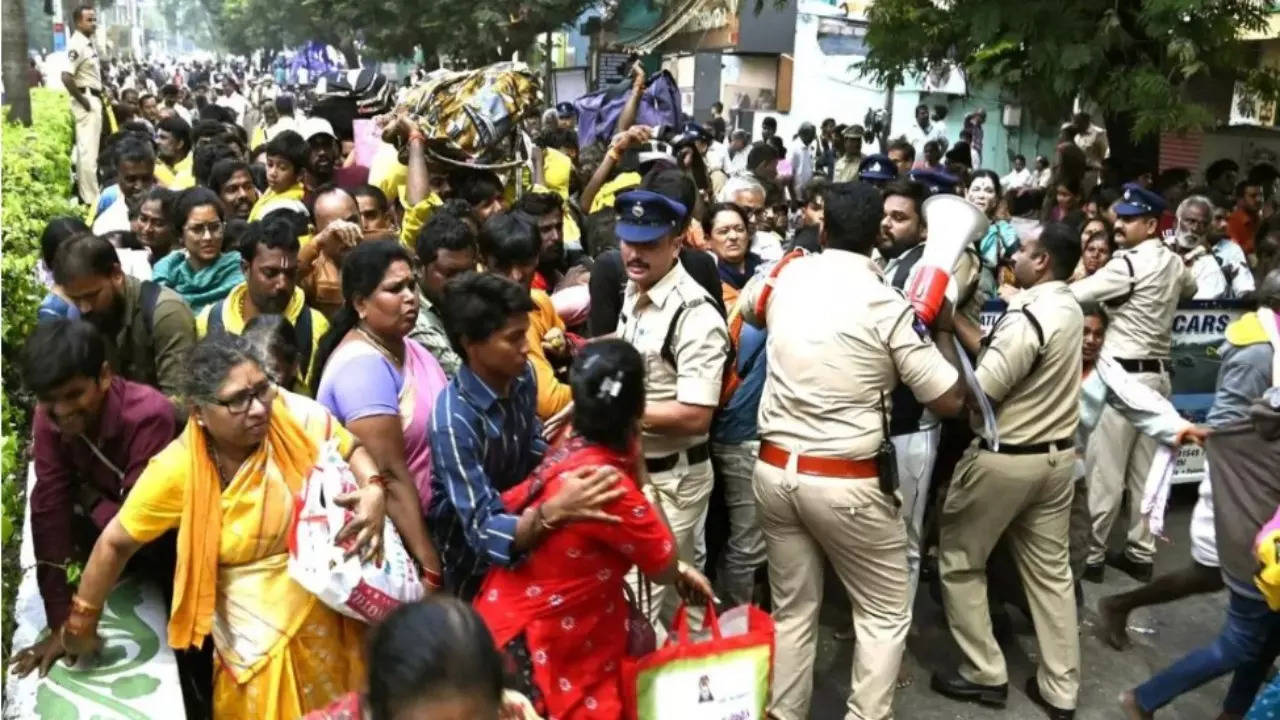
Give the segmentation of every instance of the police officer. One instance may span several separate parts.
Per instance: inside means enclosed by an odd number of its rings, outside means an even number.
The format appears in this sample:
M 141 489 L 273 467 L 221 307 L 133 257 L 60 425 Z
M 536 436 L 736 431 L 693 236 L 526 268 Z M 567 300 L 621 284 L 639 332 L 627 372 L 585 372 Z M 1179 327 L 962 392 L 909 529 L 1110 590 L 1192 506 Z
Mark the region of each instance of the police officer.
M 1074 436 L 1078 419 L 1081 378 L 1082 312 L 1066 283 L 1081 256 L 1078 235 L 1065 225 L 1052 224 L 1037 239 L 1025 241 L 1013 257 L 1015 282 L 1025 290 L 1016 296 L 985 342 L 978 326 L 956 315 L 956 334 L 972 353 L 985 343 L 974 375 L 994 405 L 998 443 L 982 437 L 969 447 L 956 467 L 941 514 L 939 561 L 946 617 L 964 658 L 958 671 L 935 674 L 930 685 L 942 695 L 1003 708 L 1007 698 L 1007 667 L 992 630 L 986 576 L 988 557 L 1003 533 L 1007 538 L 1026 591 L 1040 651 L 1041 668 L 1027 683 L 1027 695 L 1056 720 L 1073 718 L 1079 686 L 1079 652 L 1074 586 L 1069 563 L 1068 531 L 1073 489 Z
M 739 306 L 746 322 L 769 329 L 766 348 L 768 369 L 759 409 L 760 452 L 753 479 L 758 518 L 765 537 L 776 634 L 776 648 L 770 716 L 782 720 L 800 720 L 809 716 L 818 615 L 822 599 L 824 555 L 829 560 L 851 598 L 853 623 L 856 633 L 847 716 L 875 720 L 890 718 L 895 685 L 910 620 L 907 538 L 892 473 L 880 474 L 879 465 L 892 459 L 883 451 L 891 391 L 901 382 L 907 385 L 920 403 L 943 416 L 961 412 L 964 393 L 955 367 L 925 333 L 916 331 L 916 315 L 902 295 L 886 284 L 871 257 L 882 213 L 880 191 L 865 183 L 833 184 L 825 196 L 824 253 L 800 257 L 790 255 L 771 272 L 746 285 Z M 830 308 L 857 308 L 857 312 L 826 312 Z
M 77 184 L 80 197 L 87 204 L 96 203 L 98 195 L 97 165 L 102 124 L 102 99 L 103 89 L 99 56 L 93 40 L 96 29 L 96 12 L 93 7 L 83 5 L 74 9 L 72 17 L 75 30 L 68 45 L 69 72 L 63 72 L 61 78 L 72 99 L 71 107 L 75 121 Z
M 721 383 L 729 346 L 726 323 L 706 290 L 688 274 L 678 259 L 686 208 L 679 202 L 650 191 L 636 190 L 620 194 L 614 204 L 618 215 L 616 230 L 627 281 L 616 335 L 634 345 L 645 360 L 646 405 L 642 441 L 651 492 L 665 514 L 677 542 L 680 558 L 693 564 L 713 484 L 709 431 L 713 413 L 719 402 Z M 657 586 L 653 593 L 653 620 L 674 609 L 676 596 Z
M 578 113 L 576 108 L 572 103 L 565 101 L 557 104 L 555 109 L 556 113 L 558 127 L 561 129 L 575 130 L 578 117 Z
M 921 184 L 928 188 L 930 195 L 942 193 L 949 194 L 955 194 L 959 181 L 955 176 L 941 170 L 925 168 L 917 168 L 908 172 L 908 179 Z
M 1162 197 L 1135 184 L 1126 184 L 1122 199 L 1114 208 L 1116 238 L 1123 247 L 1098 272 L 1071 285 L 1072 292 L 1081 302 L 1102 301 L 1111 320 L 1101 353 L 1112 358 L 1144 384 L 1168 396 L 1171 390 L 1169 371 L 1172 321 L 1180 298 L 1191 298 L 1196 292 L 1196 280 L 1184 261 L 1156 236 L 1158 220 L 1166 207 Z M 1093 530 L 1084 578 L 1101 583 L 1106 562 L 1142 581 L 1150 580 L 1156 543 L 1141 516 L 1140 497 L 1157 444 L 1155 440 L 1142 435 L 1117 411 L 1109 407 L 1103 412 L 1086 453 L 1090 508 Z M 1108 539 L 1126 488 L 1130 497 L 1129 528 L 1124 552 L 1107 554 Z
M 908 386 L 900 383 L 893 391 L 889 430 L 896 452 L 899 482 L 903 499 L 903 513 L 907 529 L 907 559 L 910 575 L 910 597 L 914 598 L 919 576 L 922 531 L 931 477 L 939 446 L 941 427 L 939 418 L 926 410 L 915 398 Z M 914 279 L 927 237 L 927 228 L 922 212 L 923 202 L 930 194 L 926 187 L 917 182 L 903 181 L 888 184 L 883 192 L 883 210 L 878 247 L 881 257 L 886 259 L 883 274 L 890 286 L 904 293 Z M 969 247 L 960 256 L 947 289 L 947 296 L 973 321 L 977 321 L 981 303 L 978 297 L 979 261 L 976 251 Z
M 897 174 L 896 167 L 886 154 L 873 154 L 863 159 L 859 167 L 857 176 L 860 181 L 879 187 L 896 178 Z

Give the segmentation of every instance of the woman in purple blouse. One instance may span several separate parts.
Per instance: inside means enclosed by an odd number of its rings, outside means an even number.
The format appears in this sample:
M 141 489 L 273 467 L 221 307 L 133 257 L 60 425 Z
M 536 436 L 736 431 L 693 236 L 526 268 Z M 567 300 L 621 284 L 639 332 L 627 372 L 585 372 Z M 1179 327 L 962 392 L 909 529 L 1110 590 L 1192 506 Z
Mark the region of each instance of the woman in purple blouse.
M 342 268 L 343 305 L 332 318 L 329 330 L 320 342 L 315 363 L 316 399 L 333 413 L 360 441 L 387 472 L 388 510 L 408 549 L 422 567 L 426 583 L 433 588 L 440 586 L 440 560 L 430 541 L 423 518 L 429 501 L 431 462 L 427 430 L 436 397 L 448 382 L 436 359 L 423 347 L 407 339 L 419 312 L 414 274 L 408 250 L 394 241 L 365 242 L 346 254 Z

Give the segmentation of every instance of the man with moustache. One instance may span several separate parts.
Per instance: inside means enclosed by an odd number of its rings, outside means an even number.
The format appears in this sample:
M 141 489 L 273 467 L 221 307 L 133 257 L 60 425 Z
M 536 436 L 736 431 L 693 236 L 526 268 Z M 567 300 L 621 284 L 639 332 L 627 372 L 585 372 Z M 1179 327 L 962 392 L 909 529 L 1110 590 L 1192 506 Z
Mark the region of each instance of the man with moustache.
M 186 375 L 185 359 L 196 340 L 195 322 L 190 308 L 176 292 L 151 281 L 143 281 L 125 274 L 115 249 L 105 238 L 86 235 L 67 240 L 59 249 L 54 262 L 54 277 L 67 300 L 79 310 L 82 318 L 95 326 L 105 336 L 108 362 L 115 372 L 127 379 L 156 387 L 177 403 Z
M 1113 358 L 1139 381 L 1166 396 L 1171 392 L 1169 359 L 1172 321 L 1179 299 L 1193 296 L 1198 283 L 1181 257 L 1167 248 L 1156 235 L 1158 220 L 1166 205 L 1159 195 L 1131 182 L 1125 186 L 1122 200 L 1114 206 L 1116 238 L 1121 248 L 1097 273 L 1071 284 L 1071 291 L 1080 302 L 1099 301 L 1107 305 L 1111 322 L 1101 353 Z M 1107 407 L 1099 421 L 1089 446 L 1087 468 L 1093 535 L 1083 579 L 1101 583 L 1107 563 L 1143 582 L 1151 579 L 1156 544 L 1139 510 L 1144 484 L 1156 447 L 1156 440 L 1143 436 L 1117 411 Z M 1113 554 L 1107 552 L 1111 530 L 1126 489 L 1130 496 L 1130 520 L 1125 551 Z
M 115 231 L 131 231 L 130 215 L 136 213 L 148 191 L 155 185 L 155 155 L 149 143 L 136 137 L 129 136 L 120 141 L 115 148 L 118 194 L 115 200 L 93 219 L 92 231 L 96 234 L 103 235 Z
M 247 221 L 254 205 L 259 198 L 259 191 L 254 183 L 249 164 L 234 158 L 226 158 L 215 163 L 210 171 L 207 186 L 219 196 L 228 212 L 227 220 L 238 219 Z
M 621 257 L 628 278 L 616 335 L 632 344 L 644 357 L 647 370 L 645 381 L 647 403 L 643 419 L 643 451 L 653 495 L 667 517 L 682 561 L 693 564 L 713 485 L 709 438 L 710 424 L 719 401 L 723 371 L 729 347 L 726 323 L 708 292 L 678 262 L 686 207 L 667 196 L 646 190 L 634 190 L 619 195 L 615 203 Z M 674 611 L 675 595 L 655 586 L 652 606 L 655 622 L 666 610 Z
M 311 387 L 312 360 L 320 339 L 328 329 L 328 323 L 323 314 L 307 305 L 302 289 L 297 285 L 299 242 L 289 221 L 277 216 L 269 215 L 261 221 L 249 225 L 240 243 L 241 266 L 245 281 L 233 288 L 225 299 L 204 309 L 196 320 L 198 338 L 219 330 L 236 335 L 242 334 L 247 323 L 258 315 L 275 314 L 284 316 L 294 327 L 300 352 L 299 367 L 302 371 L 302 392 Z
M 334 186 L 349 191 L 368 183 L 369 169 L 360 165 L 341 166 L 342 158 L 341 147 L 331 124 L 326 120 L 316 117 L 311 117 L 302 122 L 299 133 L 308 144 L 310 152 L 306 170 L 303 180 L 309 198 L 323 187 Z
M 907 529 L 907 560 L 909 572 L 909 598 L 914 598 L 919 579 L 921 536 L 931 477 L 938 450 L 941 433 L 940 419 L 917 401 L 909 386 L 900 382 L 893 391 L 889 427 L 890 441 L 895 445 L 903 514 Z M 928 231 L 922 211 L 923 204 L 930 194 L 928 188 L 915 181 L 901 181 L 885 187 L 878 250 L 886 261 L 883 272 L 885 282 L 904 293 L 913 280 L 924 252 Z M 947 288 L 947 295 L 962 313 L 977 318 L 976 299 L 980 264 L 976 251 L 969 247 L 961 255 Z

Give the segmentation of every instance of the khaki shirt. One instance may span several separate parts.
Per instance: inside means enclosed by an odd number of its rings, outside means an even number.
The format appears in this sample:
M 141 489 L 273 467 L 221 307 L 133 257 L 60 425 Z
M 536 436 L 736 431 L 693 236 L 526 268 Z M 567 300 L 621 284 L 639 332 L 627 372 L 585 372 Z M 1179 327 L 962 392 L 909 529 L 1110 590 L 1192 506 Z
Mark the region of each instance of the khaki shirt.
M 760 403 L 759 426 L 761 439 L 802 454 L 854 459 L 872 458 L 883 439 L 882 425 L 891 409 L 890 393 L 899 382 L 905 383 L 921 403 L 930 403 L 945 393 L 958 379 L 958 371 L 943 357 L 930 338 L 914 331 L 915 312 L 901 294 L 885 282 L 879 269 L 868 256 L 830 249 L 822 253 L 792 260 L 778 275 L 762 316 L 755 311 L 768 276 L 758 276 L 744 288 L 740 307 L 745 321 L 769 330 L 766 348 L 768 369 Z
M 100 58 L 92 39 L 77 30 L 72 36 L 68 44 L 68 60 L 70 64 L 70 72 L 77 87 L 84 90 L 101 91 L 102 87 L 100 71 Z
M 1020 293 L 1009 304 L 1009 310 L 992 330 L 988 344 L 979 357 L 975 375 L 984 392 L 995 402 L 996 424 L 1000 442 L 1016 445 L 1034 444 L 1074 438 L 1078 420 L 1082 365 L 1082 312 L 1069 287 L 1060 280 L 1034 286 Z M 1026 313 L 1031 313 L 1039 324 L 1040 334 Z
M 1132 290 L 1132 295 L 1118 307 L 1105 306 L 1110 322 L 1101 352 L 1107 356 L 1124 359 L 1144 359 L 1167 358 L 1170 352 L 1172 322 L 1179 299 L 1193 297 L 1197 287 L 1193 274 L 1178 255 L 1153 238 L 1131 249 L 1117 251 L 1110 261 L 1091 276 L 1070 284 L 1071 293 L 1081 302 L 1121 299 Z
M 642 355 L 645 365 L 646 398 L 648 402 L 676 401 L 692 405 L 714 407 L 718 405 L 729 342 L 726 322 L 705 290 L 676 262 L 671 270 L 648 291 L 642 291 L 632 280 L 627 283 L 616 335 L 632 344 Z M 645 456 L 660 457 L 690 448 L 707 441 L 708 434 L 678 437 L 645 432 L 643 439 Z M 670 350 L 675 359 L 675 368 L 662 356 L 662 347 L 678 311 L 681 306 L 687 307 L 680 315 L 670 343 Z

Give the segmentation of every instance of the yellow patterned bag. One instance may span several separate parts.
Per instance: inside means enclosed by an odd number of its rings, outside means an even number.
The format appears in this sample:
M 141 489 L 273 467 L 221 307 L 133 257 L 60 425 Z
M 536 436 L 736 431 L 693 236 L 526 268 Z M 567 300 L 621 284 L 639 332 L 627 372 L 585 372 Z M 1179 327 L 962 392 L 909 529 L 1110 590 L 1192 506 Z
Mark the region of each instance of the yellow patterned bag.
M 448 157 L 465 156 L 467 165 L 510 166 L 524 162 L 524 148 L 519 131 L 520 121 L 539 107 L 540 91 L 538 78 L 524 63 L 501 62 L 476 70 L 460 71 L 438 70 L 428 75 L 423 82 L 410 89 L 403 104 L 426 137 L 435 154 Z

